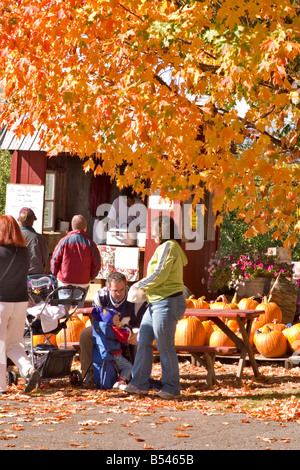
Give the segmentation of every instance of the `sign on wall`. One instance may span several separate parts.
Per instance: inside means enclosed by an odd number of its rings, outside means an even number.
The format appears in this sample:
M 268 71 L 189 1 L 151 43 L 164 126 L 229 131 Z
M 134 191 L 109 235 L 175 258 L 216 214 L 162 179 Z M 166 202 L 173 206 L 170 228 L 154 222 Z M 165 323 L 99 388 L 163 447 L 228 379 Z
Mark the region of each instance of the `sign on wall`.
M 42 233 L 43 225 L 43 218 L 44 196 L 44 185 L 20 184 L 8 184 L 6 190 L 6 200 L 5 215 L 12 215 L 17 221 L 19 214 L 21 208 L 27 207 L 33 210 L 37 218 L 37 219 L 34 223 L 33 227 L 37 232 Z

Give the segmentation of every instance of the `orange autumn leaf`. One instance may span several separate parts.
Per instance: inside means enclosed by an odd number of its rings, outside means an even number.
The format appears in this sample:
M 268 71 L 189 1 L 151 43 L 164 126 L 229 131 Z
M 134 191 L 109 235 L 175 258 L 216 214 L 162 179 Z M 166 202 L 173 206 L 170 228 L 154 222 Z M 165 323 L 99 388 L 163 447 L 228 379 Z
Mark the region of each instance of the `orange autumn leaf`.
M 172 200 L 202 199 L 204 187 L 216 196 L 212 207 L 216 214 L 236 210 L 245 218 L 259 220 L 264 212 L 263 222 L 255 227 L 258 233 L 264 233 L 275 225 L 286 235 L 286 244 L 294 245 L 293 229 L 298 222 L 296 212 L 300 204 L 299 135 L 300 122 L 299 103 L 300 91 L 298 71 L 299 45 L 299 16 L 297 3 L 289 0 L 271 3 L 260 0 L 234 4 L 229 0 L 222 1 L 216 10 L 215 3 L 208 0 L 197 2 L 150 2 L 134 0 L 125 3 L 108 1 L 80 0 L 15 2 L 0 0 L 0 111 L 1 127 L 14 128 L 18 137 L 34 132 L 37 126 L 43 126 L 40 143 L 52 155 L 67 152 L 82 158 L 84 171 L 99 174 L 108 174 L 119 186 L 132 185 L 144 195 L 150 195 L 150 189 L 145 187 L 145 181 L 151 181 L 151 190 L 165 191 Z M 291 193 L 283 211 L 281 198 Z M 261 198 L 259 187 L 267 188 Z M 119 171 L 121 166 L 127 166 L 123 174 Z

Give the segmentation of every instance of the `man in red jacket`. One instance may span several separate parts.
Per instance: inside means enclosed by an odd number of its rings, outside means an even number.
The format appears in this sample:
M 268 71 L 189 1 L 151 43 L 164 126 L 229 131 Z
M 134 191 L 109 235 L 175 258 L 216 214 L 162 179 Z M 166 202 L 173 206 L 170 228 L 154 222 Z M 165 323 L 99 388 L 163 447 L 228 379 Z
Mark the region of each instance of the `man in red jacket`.
M 55 248 L 52 256 L 50 265 L 52 274 L 57 278 L 58 287 L 70 284 L 87 289 L 91 280 L 95 278 L 100 269 L 100 256 L 99 251 L 96 245 L 87 233 L 87 220 L 81 215 L 75 215 L 72 219 L 71 224 L 72 230 L 66 236 L 61 239 Z M 84 306 L 82 301 L 79 306 Z

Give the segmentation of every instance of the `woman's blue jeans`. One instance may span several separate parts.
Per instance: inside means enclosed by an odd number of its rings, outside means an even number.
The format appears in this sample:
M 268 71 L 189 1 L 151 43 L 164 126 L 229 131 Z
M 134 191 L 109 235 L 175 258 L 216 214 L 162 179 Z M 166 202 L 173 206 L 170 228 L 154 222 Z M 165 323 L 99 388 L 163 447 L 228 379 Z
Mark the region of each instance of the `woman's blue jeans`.
M 138 335 L 138 341 L 137 352 L 134 361 L 131 384 L 144 391 L 149 390 L 149 380 L 151 373 L 153 361 L 153 340 L 155 339 L 160 358 L 162 374 L 163 391 L 176 395 L 180 395 L 180 384 L 178 360 L 174 344 L 175 331 L 177 322 L 181 319 L 186 308 L 186 302 L 184 297 L 181 295 L 174 297 L 169 297 L 157 302 L 150 304 L 143 317 Z

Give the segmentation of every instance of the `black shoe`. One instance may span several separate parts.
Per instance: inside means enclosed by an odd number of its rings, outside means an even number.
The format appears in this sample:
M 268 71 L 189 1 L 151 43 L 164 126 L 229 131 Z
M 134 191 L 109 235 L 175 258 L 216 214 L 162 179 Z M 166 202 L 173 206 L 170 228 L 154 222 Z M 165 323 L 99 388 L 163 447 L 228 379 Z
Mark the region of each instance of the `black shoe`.
M 25 390 L 24 388 L 25 393 L 29 393 L 30 392 L 36 388 L 38 388 L 40 383 L 40 375 L 38 371 L 36 370 L 34 370 L 26 376 L 25 381 Z

